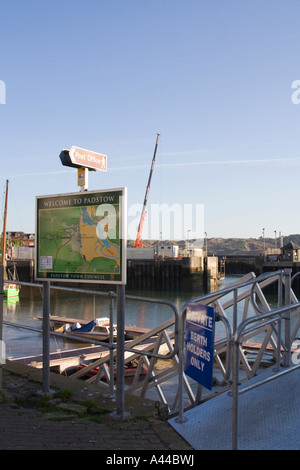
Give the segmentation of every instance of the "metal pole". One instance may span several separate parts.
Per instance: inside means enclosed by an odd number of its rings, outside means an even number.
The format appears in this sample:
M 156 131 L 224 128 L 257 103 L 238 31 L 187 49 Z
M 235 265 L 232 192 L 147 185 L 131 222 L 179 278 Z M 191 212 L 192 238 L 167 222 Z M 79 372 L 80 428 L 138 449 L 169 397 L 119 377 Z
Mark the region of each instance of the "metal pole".
M 113 324 L 113 303 L 114 293 L 110 291 L 109 296 L 109 307 L 110 329 L 109 341 L 110 361 L 110 375 L 109 394 L 110 398 L 114 398 L 115 396 L 114 383 L 114 348 L 113 329 L 114 331 Z
M 278 327 L 277 328 L 277 342 L 276 359 L 276 363 L 274 369 L 274 371 L 279 371 L 280 367 L 281 351 L 281 342 L 282 322 L 282 318 L 280 317 L 277 322 Z
M 178 387 L 178 393 L 179 411 L 178 416 L 175 420 L 177 423 L 182 423 L 188 420 L 184 416 L 183 393 L 183 385 L 184 363 L 184 335 L 186 315 L 186 308 L 184 308 L 181 314 L 179 324 L 179 348 L 178 352 L 179 360 L 179 364 Z
M 2 380 L 2 365 L 5 361 L 5 357 L 1 357 L 5 351 L 3 341 L 3 312 L 4 292 L 4 266 L 0 264 L 0 392 L 2 392 L 2 385 L 3 387 Z
M 43 394 L 50 394 L 50 281 L 43 281 Z
M 283 303 L 283 276 L 282 271 L 281 271 L 278 278 L 278 307 L 282 307 Z
M 118 285 L 117 288 L 117 414 L 122 420 L 125 416 L 124 405 L 124 398 L 125 380 L 124 373 L 125 363 L 124 359 L 125 343 L 125 338 L 124 334 L 125 328 L 125 285 Z
M 239 368 L 239 345 L 238 340 L 233 342 L 233 354 L 232 377 L 232 450 L 237 450 L 238 446 L 238 393 L 239 395 L 238 386 L 238 380 L 239 376 L 238 372 Z
M 233 330 L 233 336 L 235 333 L 237 328 L 238 320 L 238 292 L 236 287 L 233 292 Z
M 276 363 L 274 370 L 278 371 L 280 367 L 281 351 L 282 337 L 281 339 L 282 325 L 282 317 L 280 317 L 277 323 L 278 324 L 277 339 Z M 283 303 L 283 277 L 282 270 L 279 274 L 278 281 L 278 307 L 282 307 Z
M 285 367 L 291 367 L 291 314 L 289 310 L 283 316 L 284 320 L 285 334 L 285 343 L 286 349 L 284 353 L 283 362 Z M 284 285 L 285 287 L 285 306 L 291 305 L 291 269 L 287 269 L 282 273 L 285 277 Z
M 232 450 L 236 450 L 238 441 L 238 388 L 239 354 L 239 345 L 238 341 L 233 341 L 232 374 Z M 234 302 L 233 309 L 233 335 L 236 336 L 237 324 L 237 314 L 238 310 L 237 306 L 238 294 L 236 287 L 233 292 L 233 298 Z

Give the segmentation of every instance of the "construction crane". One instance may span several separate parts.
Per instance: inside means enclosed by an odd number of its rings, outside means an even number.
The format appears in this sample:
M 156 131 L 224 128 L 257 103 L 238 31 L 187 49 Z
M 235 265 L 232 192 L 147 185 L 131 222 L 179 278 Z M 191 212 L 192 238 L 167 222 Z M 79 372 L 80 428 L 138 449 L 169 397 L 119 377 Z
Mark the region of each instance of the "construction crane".
M 135 244 L 135 248 L 139 248 L 143 247 L 143 238 L 142 238 L 144 222 L 146 214 L 146 207 L 149 193 L 151 180 L 155 163 L 155 161 L 157 150 L 159 138 L 161 134 L 162 133 L 157 133 L 157 136 L 155 148 L 151 167 L 147 186 L 142 211 L 139 225 Z

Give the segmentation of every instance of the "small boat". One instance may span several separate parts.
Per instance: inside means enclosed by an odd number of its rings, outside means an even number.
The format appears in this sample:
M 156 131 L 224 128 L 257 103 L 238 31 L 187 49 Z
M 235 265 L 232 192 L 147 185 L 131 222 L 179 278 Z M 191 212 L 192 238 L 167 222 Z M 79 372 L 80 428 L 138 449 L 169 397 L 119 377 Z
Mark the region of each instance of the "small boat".
M 137 365 L 131 362 L 127 363 L 129 364 L 125 364 L 124 369 L 124 374 L 125 378 L 128 377 L 133 377 L 136 373 L 137 369 Z M 96 375 L 97 375 L 98 371 L 99 371 L 99 367 L 95 367 L 94 369 L 90 369 L 84 376 L 86 378 L 90 378 Z M 76 367 L 77 371 L 81 370 L 85 368 L 90 364 L 88 363 L 83 363 Z M 144 376 L 147 372 L 147 368 L 143 365 L 140 370 L 139 374 Z M 116 377 L 117 373 L 116 368 L 114 371 L 114 377 Z M 103 378 L 105 381 L 105 376 Z M 108 369 L 109 371 L 109 366 Z
M 20 286 L 14 282 L 19 280 L 17 274 L 15 263 L 13 263 L 13 268 L 11 268 L 7 270 L 8 274 L 8 280 L 5 281 L 4 288 L 4 296 L 9 299 L 11 298 L 15 298 L 19 297 L 20 290 Z
M 72 336 L 79 336 L 83 338 L 91 339 L 101 341 L 109 341 L 110 337 L 110 321 L 108 317 L 102 318 L 97 318 L 91 321 L 80 320 L 76 319 L 56 316 L 50 316 L 50 326 L 52 330 L 58 333 L 66 334 Z M 117 328 L 114 323 L 112 332 L 113 340 L 116 340 L 117 336 Z
M 76 322 L 71 325 L 69 323 L 65 324 L 64 323 L 63 330 L 65 332 L 75 332 L 80 333 L 91 332 L 93 329 L 95 325 L 95 321 L 93 319 L 92 321 L 82 326 L 81 325 L 79 322 Z
M 5 282 L 4 287 L 4 294 L 5 298 L 10 299 L 19 297 L 19 288 L 17 285 L 17 284 L 10 282 Z

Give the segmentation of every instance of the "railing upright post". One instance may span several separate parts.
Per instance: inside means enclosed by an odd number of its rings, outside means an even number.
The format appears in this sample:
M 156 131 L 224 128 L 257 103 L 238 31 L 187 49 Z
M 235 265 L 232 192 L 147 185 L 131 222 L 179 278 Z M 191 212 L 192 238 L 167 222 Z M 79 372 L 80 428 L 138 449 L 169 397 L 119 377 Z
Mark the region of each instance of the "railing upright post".
M 232 351 L 233 355 L 232 374 L 232 450 L 237 450 L 238 444 L 238 380 L 239 376 L 238 372 L 239 368 L 239 345 L 238 341 L 233 341 L 233 346 Z
M 124 332 L 125 332 L 125 285 L 118 285 L 117 288 L 117 416 L 124 420 L 125 414 L 125 398 L 124 394 L 125 388 L 125 379 L 124 374 L 125 362 L 124 358 L 125 346 Z
M 278 278 L 278 307 L 282 307 L 283 303 L 283 272 L 281 271 Z
M 291 318 L 290 320 L 291 314 L 289 310 L 283 315 L 284 320 L 285 336 L 285 345 L 283 359 L 283 363 L 285 367 L 291 367 Z M 284 283 L 285 289 L 285 306 L 290 305 L 291 303 L 291 269 L 286 269 L 283 273 L 285 277 Z
M 232 450 L 237 450 L 238 436 L 238 390 L 239 368 L 239 341 L 235 340 L 237 327 L 238 301 L 238 292 L 236 287 L 233 292 L 233 298 L 234 302 L 233 307 L 233 338 L 234 336 L 232 351 L 233 356 L 232 357 Z
M 277 328 L 277 342 L 276 357 L 276 361 L 274 369 L 275 371 L 279 371 L 280 367 L 281 357 L 281 335 L 282 327 L 281 329 L 282 323 L 282 321 L 280 317 L 277 322 L 278 327 Z
M 238 296 L 238 292 L 236 287 L 233 291 L 233 328 L 233 336 L 235 333 L 237 328 L 238 320 L 238 301 L 237 303 Z
M 43 394 L 50 394 L 50 281 L 44 281 L 43 284 L 43 327 L 42 325 L 43 331 Z
M 185 422 L 187 419 L 183 416 L 184 412 L 183 397 L 183 386 L 184 364 L 184 334 L 185 326 L 186 312 L 186 308 L 184 308 L 179 319 L 179 335 L 178 339 L 179 347 L 178 353 L 179 359 L 179 364 L 178 387 L 178 396 L 179 408 L 178 417 L 176 418 L 176 422 L 181 423 Z
M 109 394 L 110 398 L 114 398 L 115 397 L 114 376 L 114 341 L 113 337 L 114 333 L 114 329 L 113 324 L 114 324 L 113 315 L 114 308 L 113 302 L 114 298 L 114 294 L 113 292 L 109 292 L 109 312 L 110 326 L 109 343 L 110 365 L 110 373 Z

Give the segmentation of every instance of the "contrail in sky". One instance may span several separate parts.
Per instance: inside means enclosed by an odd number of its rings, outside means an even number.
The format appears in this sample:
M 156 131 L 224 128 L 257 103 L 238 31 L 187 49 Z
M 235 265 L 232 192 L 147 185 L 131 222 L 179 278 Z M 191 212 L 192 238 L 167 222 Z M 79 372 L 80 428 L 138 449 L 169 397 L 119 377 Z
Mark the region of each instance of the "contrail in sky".
M 283 163 L 292 162 L 300 162 L 300 157 L 292 157 L 288 158 L 282 158 L 260 159 L 255 159 L 225 160 L 200 161 L 190 162 L 181 162 L 161 163 L 157 163 L 157 167 L 166 167 L 170 168 L 183 167 L 188 167 L 206 165 L 223 165 L 246 164 L 266 164 L 279 162 Z M 31 176 L 53 175 L 57 174 L 61 174 L 71 172 L 75 172 L 77 169 L 70 169 L 66 170 L 32 173 L 11 175 L 7 177 L 0 177 L 1 179 Z M 144 169 L 149 167 L 149 165 L 144 164 L 142 165 L 136 165 L 117 167 L 108 168 L 108 171 L 121 171 L 135 169 Z
M 257 164 L 281 162 L 295 162 L 300 161 L 300 157 L 293 157 L 289 158 L 282 158 L 262 159 L 258 159 L 250 160 L 252 159 L 234 160 L 203 161 L 189 162 L 183 162 L 161 163 L 157 163 L 157 167 L 167 167 L 171 168 L 192 166 L 211 165 L 217 165 L 240 164 Z M 136 165 L 132 166 L 111 168 L 111 170 L 115 171 L 119 171 L 129 169 L 141 169 L 148 168 L 148 165 Z
M 188 166 L 209 165 L 213 165 L 236 164 L 249 164 L 254 163 L 252 164 L 263 163 L 283 162 L 292 161 L 300 161 L 300 157 L 295 157 L 293 158 L 284 158 L 262 159 L 258 159 L 250 160 L 252 159 L 234 160 L 227 160 L 221 161 L 223 160 L 215 161 L 206 161 L 188 162 L 170 163 L 162 164 L 158 164 L 158 166 L 166 167 L 173 166 L 171 167 L 182 166 Z
M 71 172 L 77 171 L 74 169 L 70 170 L 66 170 L 54 171 L 45 172 L 29 173 L 25 173 L 12 175 L 5 177 L 1 177 L 1 179 L 14 178 L 20 177 L 35 176 L 41 176 L 55 174 L 59 174 Z

